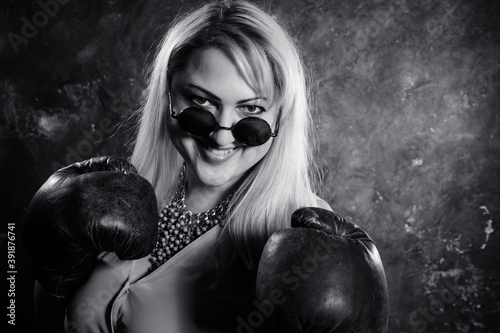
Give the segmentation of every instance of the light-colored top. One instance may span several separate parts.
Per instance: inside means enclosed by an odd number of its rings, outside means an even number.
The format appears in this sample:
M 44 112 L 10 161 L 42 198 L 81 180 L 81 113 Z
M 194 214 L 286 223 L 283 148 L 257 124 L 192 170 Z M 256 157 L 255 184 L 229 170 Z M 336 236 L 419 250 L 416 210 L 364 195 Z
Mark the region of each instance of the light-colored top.
M 195 312 L 194 308 L 196 285 L 202 273 L 206 271 L 211 262 L 216 239 L 222 230 L 220 226 L 215 226 L 174 256 L 168 261 L 152 272 L 147 273 L 150 266 L 149 257 L 137 260 L 119 260 L 114 253 L 104 253 L 99 257 L 88 281 L 74 294 L 69 303 L 67 310 L 65 325 L 68 332 L 76 331 L 81 332 L 125 332 L 129 333 L 182 332 L 215 332 L 211 330 L 195 326 Z
M 66 332 L 96 333 L 100 332 L 151 333 L 159 332 L 166 333 L 174 332 L 178 333 L 219 332 L 196 325 L 196 311 L 200 309 L 196 305 L 199 299 L 197 294 L 200 283 L 207 276 L 203 273 L 213 271 L 213 260 L 215 244 L 222 230 L 221 226 L 217 225 L 187 246 L 150 274 L 150 256 L 137 260 L 121 260 L 113 253 L 101 253 L 87 282 L 75 292 L 68 303 L 65 324 Z M 222 320 L 228 320 L 230 316 L 227 311 L 252 301 L 246 297 L 251 296 L 252 285 L 246 283 L 253 280 L 245 280 L 243 275 L 237 275 L 234 279 L 226 280 L 221 284 L 234 284 L 240 281 L 242 286 L 249 286 L 246 290 L 229 288 L 221 294 L 215 293 L 217 297 L 204 305 L 210 307 L 214 304 L 222 305 L 218 314 L 222 314 Z M 318 206 L 331 210 L 328 204 L 318 198 Z M 212 309 L 204 308 L 209 315 Z

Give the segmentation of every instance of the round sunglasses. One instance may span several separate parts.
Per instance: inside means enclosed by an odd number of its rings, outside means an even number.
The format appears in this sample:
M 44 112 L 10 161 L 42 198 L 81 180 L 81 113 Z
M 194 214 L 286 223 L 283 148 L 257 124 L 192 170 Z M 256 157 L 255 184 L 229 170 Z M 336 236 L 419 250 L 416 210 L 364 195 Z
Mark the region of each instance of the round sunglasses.
M 256 117 L 247 117 L 240 120 L 232 127 L 224 127 L 219 125 L 215 117 L 211 112 L 199 107 L 188 107 L 182 111 L 176 116 L 171 108 L 171 116 L 178 121 L 179 127 L 189 134 L 197 136 L 204 136 L 210 134 L 218 128 L 230 130 L 234 138 L 239 142 L 247 146 L 258 146 L 267 142 L 270 137 L 277 137 L 279 129 L 279 114 L 276 125 L 275 132 L 273 133 L 268 123 L 263 119 Z

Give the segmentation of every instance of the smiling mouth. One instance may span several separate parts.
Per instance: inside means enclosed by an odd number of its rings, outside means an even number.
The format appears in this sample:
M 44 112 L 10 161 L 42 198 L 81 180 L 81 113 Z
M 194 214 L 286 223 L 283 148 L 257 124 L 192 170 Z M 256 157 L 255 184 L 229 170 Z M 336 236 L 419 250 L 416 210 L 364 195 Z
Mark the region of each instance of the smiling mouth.
M 217 158 L 222 159 L 226 157 L 236 150 L 239 147 L 234 147 L 230 149 L 218 149 L 210 146 L 205 143 L 203 143 L 202 146 L 210 153 Z

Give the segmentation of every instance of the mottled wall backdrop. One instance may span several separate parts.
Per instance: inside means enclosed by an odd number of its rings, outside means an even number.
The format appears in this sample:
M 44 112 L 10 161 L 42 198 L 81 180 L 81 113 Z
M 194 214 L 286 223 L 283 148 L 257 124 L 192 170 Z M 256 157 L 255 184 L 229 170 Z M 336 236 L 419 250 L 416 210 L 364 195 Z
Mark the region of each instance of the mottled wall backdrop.
M 391 300 L 390 332 L 498 332 L 500 313 L 500 210 L 500 1 L 490 0 L 414 0 L 369 1 L 365 0 L 266 0 L 264 6 L 288 25 L 304 51 L 306 62 L 315 78 L 314 93 L 317 109 L 315 120 L 321 145 L 321 162 L 324 166 L 324 197 L 338 211 L 353 218 L 370 233 L 378 245 L 386 268 Z M 31 279 L 19 235 L 22 213 L 34 192 L 55 169 L 72 162 L 103 154 L 127 155 L 130 151 L 127 147 L 133 133 L 132 116 L 144 86 L 144 66 L 151 60 L 152 48 L 178 10 L 190 1 L 131 0 L 127 1 L 11 0 L 1 3 L 0 76 L 0 142 L 2 245 L 7 250 L 6 223 L 16 223 L 18 236 L 16 242 L 16 327 L 32 328 Z M 0 294 L 6 294 L 9 286 L 5 285 Z M 6 253 L 1 259 L 2 265 L 7 261 Z

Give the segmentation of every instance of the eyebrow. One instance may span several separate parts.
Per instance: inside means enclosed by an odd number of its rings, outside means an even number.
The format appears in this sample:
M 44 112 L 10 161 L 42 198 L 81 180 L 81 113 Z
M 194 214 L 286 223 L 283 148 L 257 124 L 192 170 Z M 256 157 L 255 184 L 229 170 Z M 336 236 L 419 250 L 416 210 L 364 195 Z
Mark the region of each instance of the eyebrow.
M 198 90 L 204 93 L 210 97 L 211 98 L 219 102 L 220 100 L 221 99 L 211 92 L 201 87 L 194 84 L 189 84 L 189 86 Z M 267 100 L 267 98 L 262 96 L 258 96 L 250 98 L 241 100 L 236 103 L 239 104 L 246 103 L 248 102 L 256 100 Z

